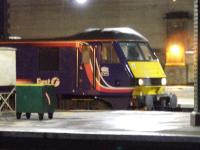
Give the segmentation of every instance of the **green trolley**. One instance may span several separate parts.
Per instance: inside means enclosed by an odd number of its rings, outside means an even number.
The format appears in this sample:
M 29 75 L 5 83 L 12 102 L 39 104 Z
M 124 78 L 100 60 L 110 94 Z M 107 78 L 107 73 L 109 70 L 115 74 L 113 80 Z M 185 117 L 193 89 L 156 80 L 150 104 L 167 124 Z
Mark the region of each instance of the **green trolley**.
M 51 119 L 53 118 L 53 115 L 55 108 L 56 94 L 55 96 L 54 87 L 51 85 L 32 84 L 22 84 L 16 86 L 16 118 L 19 119 L 21 118 L 21 114 L 24 113 L 26 114 L 26 118 L 29 119 L 30 119 L 31 115 L 31 113 L 38 113 L 39 117 L 39 120 L 43 120 L 44 114 L 44 113 L 48 113 L 48 118 Z

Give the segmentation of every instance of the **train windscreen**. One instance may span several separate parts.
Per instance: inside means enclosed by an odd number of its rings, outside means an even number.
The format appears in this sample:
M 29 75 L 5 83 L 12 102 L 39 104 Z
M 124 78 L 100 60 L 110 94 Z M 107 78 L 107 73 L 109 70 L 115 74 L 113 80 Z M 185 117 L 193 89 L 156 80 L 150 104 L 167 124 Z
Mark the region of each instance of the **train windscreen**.
M 148 61 L 157 60 L 157 58 L 154 54 L 150 48 L 147 43 L 141 42 L 121 42 L 119 43 L 122 50 L 124 54 L 124 55 L 128 61 Z

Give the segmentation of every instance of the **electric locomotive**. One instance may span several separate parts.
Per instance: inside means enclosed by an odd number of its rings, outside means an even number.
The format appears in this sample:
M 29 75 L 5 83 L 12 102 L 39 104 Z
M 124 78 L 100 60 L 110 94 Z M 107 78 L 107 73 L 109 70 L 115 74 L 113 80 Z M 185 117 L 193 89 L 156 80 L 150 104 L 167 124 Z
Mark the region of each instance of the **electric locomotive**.
M 62 105 L 73 105 L 74 110 L 78 108 L 78 103 L 83 103 L 86 109 L 137 109 L 144 108 L 148 110 L 169 108 L 171 109 L 176 108 L 177 102 L 176 95 L 167 93 L 165 92 L 166 80 L 166 76 L 158 59 L 154 52 L 149 45 L 148 40 L 143 36 L 141 34 L 130 28 L 105 28 L 103 29 L 89 29 L 84 32 L 62 38 L 39 40 L 16 40 L 0 42 L 0 45 L 7 47 L 12 47 L 17 49 L 17 83 L 25 83 L 50 84 L 54 85 L 59 101 L 63 101 L 67 102 Z

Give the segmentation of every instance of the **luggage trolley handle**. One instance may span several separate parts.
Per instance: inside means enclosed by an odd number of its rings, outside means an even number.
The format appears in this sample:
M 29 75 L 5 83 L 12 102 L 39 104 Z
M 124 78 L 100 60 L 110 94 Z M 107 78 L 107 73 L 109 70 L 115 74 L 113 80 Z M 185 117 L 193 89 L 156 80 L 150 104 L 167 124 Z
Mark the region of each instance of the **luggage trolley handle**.
M 48 92 L 45 92 L 45 96 L 49 106 L 50 104 L 51 106 L 51 100 L 49 95 Z
M 47 91 L 43 94 L 45 94 L 46 99 L 49 106 L 52 105 L 52 101 Z M 53 112 L 48 112 L 48 118 L 51 119 L 53 118 Z M 43 114 L 39 114 L 39 120 L 42 120 L 43 118 Z

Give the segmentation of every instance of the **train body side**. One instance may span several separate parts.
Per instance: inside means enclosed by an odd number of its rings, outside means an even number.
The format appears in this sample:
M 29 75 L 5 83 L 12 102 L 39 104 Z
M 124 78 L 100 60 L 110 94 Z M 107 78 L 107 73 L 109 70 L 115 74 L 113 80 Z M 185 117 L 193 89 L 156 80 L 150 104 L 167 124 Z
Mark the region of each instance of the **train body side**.
M 77 95 L 80 93 L 76 89 L 76 79 L 75 81 L 76 73 L 76 50 L 75 48 L 57 47 L 38 47 L 27 45 L 15 45 L 13 46 L 17 48 L 17 83 L 30 83 L 47 84 L 51 84 L 55 86 L 56 87 L 56 91 L 58 94 Z
M 147 39 L 133 29 L 127 28 L 107 28 L 103 29 L 92 29 L 68 37 L 52 39 L 36 40 L 28 40 L 0 42 L 0 46 L 14 47 L 17 51 L 17 83 L 27 83 L 50 84 L 54 85 L 59 99 L 69 100 L 67 99 L 89 102 L 89 106 L 85 109 L 95 108 L 93 109 L 100 108 L 127 109 L 129 107 L 138 109 L 146 107 L 149 110 L 156 109 L 175 108 L 177 104 L 177 100 L 176 95 L 165 93 L 164 88 L 166 84 L 166 76 L 155 54 L 150 47 Z
M 34 83 L 43 84 L 51 84 L 55 86 L 56 92 L 59 98 L 67 98 L 71 99 L 76 98 L 82 99 L 89 98 L 99 98 L 103 100 L 107 103 L 111 105 L 115 109 L 126 109 L 129 105 L 132 94 L 132 90 L 130 82 L 131 79 L 128 74 L 126 68 L 124 70 L 124 65 L 120 63 L 116 64 L 106 64 L 102 63 L 100 56 L 101 51 L 96 51 L 93 57 L 96 59 L 95 64 L 89 65 L 83 63 L 82 57 L 82 51 L 74 47 L 62 47 L 36 46 L 29 44 L 11 44 L 2 46 L 13 47 L 17 49 L 16 54 L 16 61 L 17 79 L 17 83 L 22 84 Z M 109 74 L 105 75 L 105 68 L 109 69 Z M 120 88 L 120 87 L 128 86 L 128 91 Z M 101 73 L 104 68 L 104 74 Z

